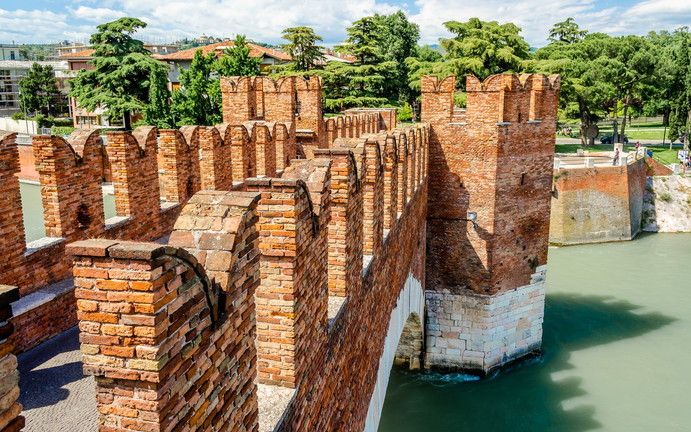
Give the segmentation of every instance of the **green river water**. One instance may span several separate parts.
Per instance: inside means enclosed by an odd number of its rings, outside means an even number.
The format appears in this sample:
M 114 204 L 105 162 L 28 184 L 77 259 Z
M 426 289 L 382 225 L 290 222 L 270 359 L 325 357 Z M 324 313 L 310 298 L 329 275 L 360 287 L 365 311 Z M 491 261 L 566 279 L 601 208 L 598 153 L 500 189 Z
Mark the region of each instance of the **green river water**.
M 549 249 L 547 291 L 542 358 L 518 364 L 509 371 L 479 381 L 460 374 L 416 373 L 393 369 L 378 432 L 435 432 L 439 431 L 500 432 L 574 432 L 589 431 L 654 432 L 691 431 L 691 234 L 648 234 L 628 242 Z
M 20 191 L 22 202 L 23 216 L 23 220 L 25 228 L 25 236 L 27 243 L 41 238 L 45 236 L 44 217 L 44 211 L 40 191 L 40 186 L 32 182 L 28 182 L 20 181 Z M 107 219 L 116 215 L 115 208 L 114 196 L 105 192 L 103 195 L 103 201 L 105 217 Z

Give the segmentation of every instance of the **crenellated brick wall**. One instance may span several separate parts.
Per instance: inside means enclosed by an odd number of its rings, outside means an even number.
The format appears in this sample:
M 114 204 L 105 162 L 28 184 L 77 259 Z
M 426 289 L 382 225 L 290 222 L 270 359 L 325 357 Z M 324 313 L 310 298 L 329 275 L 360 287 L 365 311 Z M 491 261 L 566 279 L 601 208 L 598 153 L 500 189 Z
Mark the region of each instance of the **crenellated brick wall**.
M 481 83 L 469 77 L 467 110 L 453 108 L 454 80 L 422 79 L 424 124 L 397 127 L 395 109 L 359 109 L 325 120 L 322 115 L 320 79 L 247 77 L 222 79 L 224 124 L 214 127 L 189 127 L 178 130 L 138 129 L 132 133 L 107 132 L 105 147 L 114 185 L 117 217 L 103 221 L 93 209 L 79 210 L 83 202 L 101 199 L 99 174 L 79 164 L 104 147 L 96 133 L 64 142 L 52 137 L 37 138 L 37 165 L 51 185 L 69 185 L 59 198 L 48 202 L 57 240 L 26 255 L 20 209 L 15 203 L 1 203 L 0 244 L 13 266 L 8 279 L 29 295 L 43 283 L 61 281 L 70 274 L 65 245 L 74 258 L 73 275 L 76 287 L 14 319 L 27 331 L 38 331 L 27 318 L 38 311 L 55 314 L 57 305 L 69 311 L 63 325 L 78 318 L 85 371 L 97 377 L 99 431 L 199 430 L 362 431 L 377 405 L 371 403 L 392 320 L 405 285 L 427 293 L 425 356 L 421 356 L 422 326 L 408 326 L 398 360 L 412 365 L 487 370 L 539 348 L 544 300 L 544 259 L 546 252 L 543 213 L 549 214 L 551 163 L 548 134 L 553 133 L 558 80 L 535 76 L 500 75 Z M 0 136 L 0 190 L 16 197 L 18 168 L 14 135 Z M 473 314 L 459 313 L 474 304 L 487 306 Z M 470 211 L 478 213 L 477 226 L 464 220 Z M 492 336 L 498 322 L 502 323 L 500 341 Z
M 534 324 L 540 327 L 544 308 L 544 297 L 526 294 L 547 260 L 551 189 L 559 78 L 540 75 L 499 74 L 482 81 L 470 76 L 466 80 L 467 109 L 453 107 L 453 96 L 456 86 L 453 76 L 442 80 L 432 77 L 422 78 L 422 120 L 430 123 L 429 170 L 428 256 L 426 285 L 430 314 L 427 321 L 427 366 L 479 369 L 483 371 L 502 365 L 528 352 L 539 350 L 541 338 L 534 338 L 529 335 Z M 512 305 L 523 303 L 522 296 L 531 295 L 538 303 L 535 307 L 525 308 L 525 317 L 511 316 L 504 326 L 511 334 L 503 338 L 505 344 L 500 347 L 465 343 L 462 331 L 441 328 L 437 323 L 448 318 L 433 316 L 438 311 L 454 310 L 452 319 L 465 323 L 461 309 L 439 306 L 438 295 L 449 305 L 467 303 L 466 297 L 476 295 L 487 296 L 488 307 L 498 307 L 509 297 Z M 498 325 L 491 317 L 484 316 L 485 321 L 475 324 L 492 328 Z M 544 282 L 540 278 L 539 287 L 544 293 Z M 470 215 L 476 215 L 476 222 L 469 221 Z
M 80 323 L 80 338 L 85 372 L 96 376 L 101 431 L 120 430 L 142 431 L 161 430 L 212 430 L 257 431 L 254 295 L 259 281 L 259 253 L 256 231 L 257 194 L 230 192 L 203 192 L 192 199 L 179 219 L 173 236 L 174 242 L 189 245 L 189 250 L 149 243 L 135 243 L 105 240 L 88 240 L 70 244 L 69 251 L 75 256 L 74 271 Z

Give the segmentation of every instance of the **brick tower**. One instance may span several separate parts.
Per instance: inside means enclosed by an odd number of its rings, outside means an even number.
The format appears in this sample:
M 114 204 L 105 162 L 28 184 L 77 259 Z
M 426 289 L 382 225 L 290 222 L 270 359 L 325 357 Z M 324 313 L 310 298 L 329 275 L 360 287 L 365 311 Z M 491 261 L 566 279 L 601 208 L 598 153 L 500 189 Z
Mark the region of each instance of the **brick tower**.
M 540 75 L 501 74 L 489 77 L 483 82 L 471 76 L 466 81 L 467 109 L 454 108 L 455 79 L 451 77 L 441 80 L 434 77 L 422 77 L 422 120 L 431 125 L 429 165 L 428 244 L 426 298 L 428 312 L 426 366 L 439 368 L 475 370 L 485 372 L 540 349 L 544 308 L 544 277 L 547 257 L 551 190 L 559 78 Z

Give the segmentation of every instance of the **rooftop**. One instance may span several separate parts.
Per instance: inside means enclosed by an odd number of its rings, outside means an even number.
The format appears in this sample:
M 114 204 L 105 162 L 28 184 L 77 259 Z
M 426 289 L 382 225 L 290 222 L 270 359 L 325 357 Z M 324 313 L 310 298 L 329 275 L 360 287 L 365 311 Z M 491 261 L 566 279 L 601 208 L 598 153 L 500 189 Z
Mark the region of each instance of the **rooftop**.
M 203 54 L 214 53 L 219 57 L 225 49 L 234 46 L 234 41 L 224 41 L 208 45 L 188 49 L 168 54 L 154 54 L 153 57 L 165 61 L 179 61 L 192 60 L 196 52 L 201 50 Z M 250 50 L 250 56 L 257 58 L 266 56 L 275 58 L 276 60 L 289 61 L 293 60 L 288 54 L 278 50 L 261 46 L 253 43 L 248 43 Z

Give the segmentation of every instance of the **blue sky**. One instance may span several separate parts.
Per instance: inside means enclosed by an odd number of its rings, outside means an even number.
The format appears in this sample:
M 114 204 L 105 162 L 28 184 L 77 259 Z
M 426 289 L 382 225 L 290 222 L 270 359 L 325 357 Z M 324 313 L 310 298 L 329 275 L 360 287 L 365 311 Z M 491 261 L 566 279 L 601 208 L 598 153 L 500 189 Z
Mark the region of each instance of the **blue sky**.
M 651 30 L 673 29 L 683 25 L 691 25 L 691 0 L 484 0 L 193 0 L 0 0 L 0 43 L 19 42 L 50 42 L 62 40 L 87 41 L 97 24 L 123 16 L 137 16 L 150 25 L 140 36 L 144 40 L 158 42 L 170 42 L 180 38 L 200 35 L 233 36 L 239 33 L 245 34 L 252 39 L 270 42 L 280 42 L 280 33 L 283 28 L 295 25 L 310 25 L 323 37 L 326 44 L 335 44 L 344 38 L 346 25 L 359 17 L 375 13 L 389 13 L 399 9 L 404 10 L 413 21 L 420 25 L 423 43 L 436 43 L 439 37 L 448 36 L 442 24 L 446 20 L 464 20 L 476 16 L 486 20 L 511 21 L 522 27 L 524 37 L 534 46 L 544 45 L 548 29 L 556 22 L 572 16 L 585 28 L 591 31 L 602 31 L 612 34 L 644 34 Z

